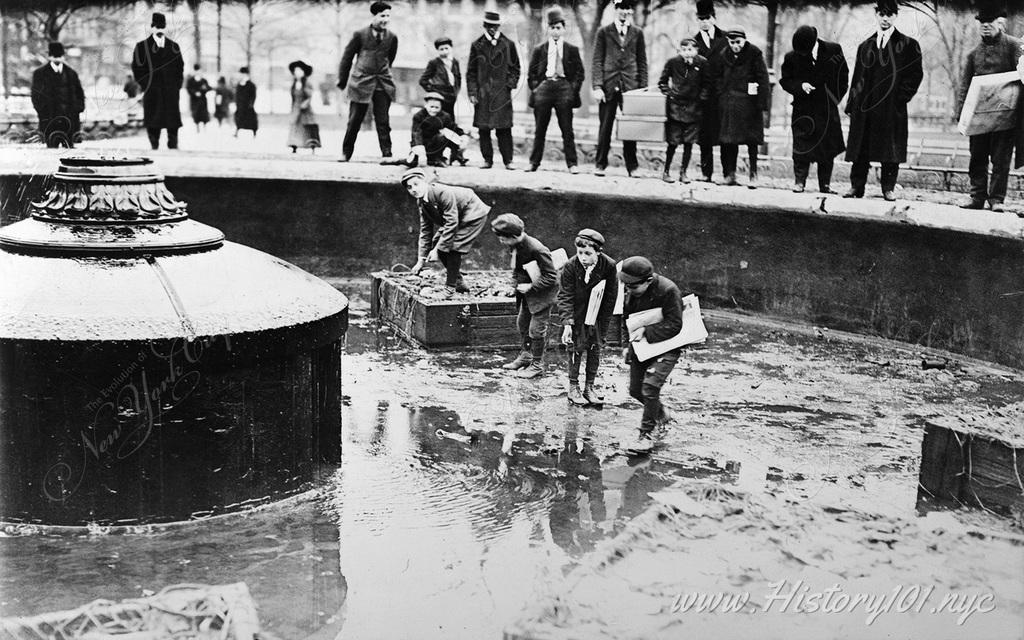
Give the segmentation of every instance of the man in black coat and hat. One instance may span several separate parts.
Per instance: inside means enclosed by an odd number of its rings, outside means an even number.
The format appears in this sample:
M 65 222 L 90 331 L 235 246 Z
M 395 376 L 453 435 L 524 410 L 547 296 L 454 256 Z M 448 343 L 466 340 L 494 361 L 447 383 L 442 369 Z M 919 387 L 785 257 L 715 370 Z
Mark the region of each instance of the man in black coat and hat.
M 970 200 L 961 206 L 966 209 L 984 209 L 987 201 L 993 210 L 1002 210 L 1007 188 L 1008 178 L 1016 133 L 1021 124 L 1015 120 L 1013 128 L 995 130 L 969 136 L 970 152 L 969 174 L 970 182 Z M 980 2 L 976 18 L 980 23 L 981 43 L 969 53 L 965 61 L 958 101 L 958 115 L 962 110 L 973 77 L 977 76 L 1014 71 L 1021 53 L 1021 40 L 1004 33 L 1002 19 L 1007 15 L 1002 2 Z M 990 161 L 992 168 L 990 181 L 988 170 Z
M 729 45 L 724 31 L 717 27 L 713 0 L 697 0 L 696 8 L 699 30 L 693 38 L 696 43 L 698 56 L 705 58 L 709 76 L 714 76 L 714 65 L 718 63 L 721 54 Z M 700 165 L 703 181 L 711 183 L 713 172 L 713 151 L 718 139 L 719 117 L 717 96 L 714 92 L 715 88 L 712 83 L 709 87 L 708 97 L 703 106 L 699 132 Z
M 491 129 L 495 132 L 500 154 L 506 169 L 511 170 L 514 150 L 511 130 L 513 125 L 512 92 L 517 88 L 521 73 L 521 66 L 515 43 L 500 32 L 501 18 L 497 12 L 485 11 L 483 22 L 484 34 L 472 43 L 466 73 L 467 94 L 474 109 L 473 126 L 478 129 L 481 154 L 483 158 L 483 168 L 491 168 L 493 164 L 493 147 L 491 137 Z
M 793 96 L 792 107 L 793 163 L 795 182 L 794 191 L 803 193 L 811 162 L 818 162 L 819 193 L 833 193 L 830 186 L 835 157 L 846 150 L 837 105 L 846 94 L 849 84 L 849 71 L 841 45 L 818 39 L 817 29 L 806 25 L 797 28 L 792 40 L 793 50 L 786 54 L 781 69 L 780 86 Z
M 643 31 L 632 24 L 634 9 L 634 0 L 615 0 L 615 21 L 599 30 L 596 35 L 592 62 L 592 80 L 593 96 L 599 103 L 599 130 L 594 173 L 599 176 L 605 175 L 611 143 L 612 132 L 617 112 L 622 108 L 622 94 L 627 91 L 646 87 L 648 83 L 648 68 Z M 632 177 L 638 166 L 636 141 L 622 141 L 623 154 L 628 174 Z
M 852 188 L 843 197 L 863 198 L 870 161 L 881 162 L 881 186 L 884 198 L 890 202 L 896 199 L 894 191 L 898 176 L 899 164 L 906 161 L 908 130 L 907 105 L 917 92 L 923 78 L 921 49 L 918 41 L 898 31 L 894 26 L 898 10 L 895 0 L 879 0 L 875 8 L 878 30 L 858 46 L 846 112 L 850 117 L 850 127 L 846 157 L 852 164 L 850 176 Z
M 85 105 L 84 92 L 77 73 L 65 64 L 65 53 L 63 45 L 59 42 L 50 42 L 48 49 L 48 63 L 33 71 L 31 91 L 31 100 L 39 119 L 39 129 L 44 142 L 52 149 L 62 145 L 73 149 L 75 139 L 80 129 L 80 113 L 84 111 Z
M 167 147 L 175 150 L 178 146 L 178 131 L 182 124 L 179 102 L 179 97 L 184 79 L 184 64 L 180 45 L 166 36 L 166 17 L 160 13 L 154 13 L 151 22 L 151 35 L 136 44 L 131 63 L 132 73 L 144 92 L 143 100 L 144 122 L 152 149 L 158 149 L 161 129 L 167 129 Z
M 749 179 L 747 186 L 752 189 L 758 187 L 758 147 L 764 140 L 764 112 L 768 110 L 770 90 L 768 73 L 764 57 L 760 49 L 747 41 L 745 29 L 734 28 L 727 31 L 728 46 L 713 67 L 715 90 L 718 97 L 718 108 L 720 117 L 718 142 L 721 148 L 721 159 L 725 178 L 723 184 L 731 186 L 737 185 L 736 174 L 739 145 L 747 146 Z

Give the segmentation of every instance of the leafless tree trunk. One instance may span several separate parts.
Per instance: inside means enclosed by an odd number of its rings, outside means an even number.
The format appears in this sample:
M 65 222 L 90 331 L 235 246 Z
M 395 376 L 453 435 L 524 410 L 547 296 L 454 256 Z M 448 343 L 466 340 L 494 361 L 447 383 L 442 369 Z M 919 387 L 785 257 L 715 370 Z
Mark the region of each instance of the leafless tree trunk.
M 222 18 L 223 0 L 217 0 L 217 69 L 220 74 L 223 68 L 222 59 Z
M 195 64 L 201 64 L 202 56 L 201 36 L 200 13 L 200 8 L 201 0 L 188 0 L 187 4 L 191 10 L 193 21 L 193 48 L 195 60 Z

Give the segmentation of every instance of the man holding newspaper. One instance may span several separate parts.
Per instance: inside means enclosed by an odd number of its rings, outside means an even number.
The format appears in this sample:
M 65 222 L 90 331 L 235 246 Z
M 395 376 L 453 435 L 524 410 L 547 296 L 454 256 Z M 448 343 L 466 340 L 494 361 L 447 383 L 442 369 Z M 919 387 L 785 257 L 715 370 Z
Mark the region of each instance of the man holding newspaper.
M 655 273 L 651 261 L 641 256 L 634 256 L 623 260 L 618 276 L 625 290 L 622 315 L 624 328 L 630 342 L 625 355 L 630 368 L 629 394 L 644 405 L 639 435 L 636 442 L 623 447 L 626 451 L 645 452 L 653 448 L 656 428 L 671 420 L 660 401 L 660 391 L 679 359 L 682 346 L 705 340 L 707 336 L 694 295 L 682 300 L 677 286 L 669 279 Z M 687 306 L 690 322 L 684 322 L 684 302 Z

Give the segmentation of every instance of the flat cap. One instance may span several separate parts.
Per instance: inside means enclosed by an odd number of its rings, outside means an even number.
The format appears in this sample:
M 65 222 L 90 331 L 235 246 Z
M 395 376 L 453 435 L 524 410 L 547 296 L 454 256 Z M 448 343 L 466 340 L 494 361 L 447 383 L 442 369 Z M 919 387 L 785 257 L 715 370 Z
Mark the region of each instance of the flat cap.
M 877 0 L 875 8 L 876 12 L 882 15 L 896 15 L 898 12 L 898 8 L 896 0 Z
M 578 238 L 588 240 L 597 244 L 598 246 L 603 247 L 605 240 L 602 234 L 592 229 L 587 228 L 579 231 L 576 236 Z
M 435 39 L 434 43 L 435 49 L 437 49 L 444 45 L 453 46 L 453 42 L 451 38 L 446 36 Z
M 426 93 L 425 93 L 423 98 L 424 102 L 431 100 L 435 100 L 443 103 L 443 96 L 437 92 L 431 91 Z
M 654 271 L 652 263 L 646 257 L 640 256 L 633 256 L 623 260 L 621 269 L 618 274 L 618 278 L 622 283 L 631 284 L 641 282 L 649 278 L 653 275 Z
M 725 34 L 727 38 L 741 38 L 746 39 L 746 34 L 744 29 L 738 27 L 734 27 L 726 31 Z
M 491 223 L 492 230 L 495 234 L 504 236 L 515 237 L 524 232 L 525 225 L 521 218 L 515 214 L 511 213 L 505 213 L 496 217 Z
M 425 179 L 425 174 L 423 170 L 418 168 L 411 168 L 404 172 L 401 177 L 400 181 L 403 186 L 410 180 L 414 178 L 418 178 Z
M 379 0 L 377 0 L 370 5 L 370 11 L 372 15 L 376 15 L 386 10 L 390 10 L 392 8 L 391 5 L 386 2 Z

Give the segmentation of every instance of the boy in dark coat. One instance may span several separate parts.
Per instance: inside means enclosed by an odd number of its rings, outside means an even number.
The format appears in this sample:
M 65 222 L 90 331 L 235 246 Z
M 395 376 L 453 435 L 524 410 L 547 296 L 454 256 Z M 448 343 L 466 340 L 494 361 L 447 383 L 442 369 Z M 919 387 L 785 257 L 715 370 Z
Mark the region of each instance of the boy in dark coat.
M 643 337 L 650 343 L 666 340 L 678 334 L 682 328 L 682 302 L 679 289 L 672 281 L 655 273 L 651 262 L 643 256 L 634 256 L 623 261 L 618 277 L 623 283 L 626 292 L 623 309 L 623 335 L 630 335 L 626 358 L 630 368 L 629 394 L 644 405 L 638 440 L 625 448 L 638 451 L 649 450 L 653 445 L 654 431 L 656 427 L 671 420 L 660 400 L 660 390 L 679 359 L 682 348 L 674 349 L 645 361 L 638 361 L 631 344 Z M 660 309 L 663 316 L 660 322 L 636 329 L 633 334 L 629 334 L 626 321 L 630 315 L 652 309 Z
M 923 79 L 922 55 L 919 43 L 914 39 L 901 33 L 893 26 L 898 10 L 895 0 L 879 0 L 875 8 L 878 31 L 860 44 L 857 51 L 846 112 L 850 117 L 850 124 L 846 160 L 852 163 L 850 174 L 851 188 L 843 197 L 863 198 L 870 162 L 877 161 L 882 165 L 880 178 L 883 198 L 894 202 L 900 162 L 906 162 L 908 130 L 907 105 L 917 92 Z
M 424 160 L 429 166 L 446 166 L 444 155 L 446 149 L 451 149 L 451 161 L 465 165 L 466 161 L 463 156 L 463 148 L 467 140 L 464 132 L 455 122 L 451 114 L 442 110 L 443 98 L 439 93 L 429 92 L 424 98 L 424 107 L 414 114 L 411 132 L 411 156 L 407 162 L 415 166 L 414 161 Z
M 713 0 L 697 0 L 696 8 L 699 30 L 693 38 L 697 44 L 697 54 L 706 59 L 708 68 L 713 68 L 722 52 L 728 47 L 728 41 L 723 30 L 716 26 L 716 17 Z M 718 142 L 719 119 L 717 98 L 714 85 L 712 82 L 709 86 L 709 96 L 702 114 L 699 134 L 700 162 L 702 181 L 711 182 L 713 174 L 713 151 Z M 709 75 L 714 78 L 714 72 L 710 71 Z
M 490 208 L 469 188 L 427 182 L 423 171 L 415 168 L 406 171 L 400 179 L 410 195 L 415 198 L 420 218 L 420 229 L 418 247 L 418 260 L 411 270 L 415 275 L 421 271 L 426 261 L 440 261 L 446 269 L 446 286 L 460 293 L 470 292 L 460 272 L 462 260 L 484 228 Z
M 526 234 L 524 222 L 514 214 L 506 212 L 492 221 L 491 226 L 500 243 L 512 250 L 513 283 L 515 287 L 508 293 L 515 296 L 518 309 L 517 325 L 522 339 L 523 350 L 515 360 L 502 366 L 503 370 L 517 370 L 517 377 L 532 378 L 543 375 L 543 356 L 545 351 L 548 320 L 557 294 L 557 274 L 550 250 L 536 239 Z M 525 267 L 534 262 L 539 275 L 533 280 Z
M 575 405 L 595 404 L 601 402 L 594 387 L 600 360 L 600 352 L 614 308 L 618 289 L 617 270 L 614 260 L 602 252 L 604 241 L 603 235 L 591 229 L 580 230 L 575 239 L 576 255 L 567 262 L 562 270 L 557 298 L 557 304 L 563 326 L 562 341 L 570 350 L 569 386 L 568 401 Z M 597 313 L 596 322 L 587 325 L 586 319 L 592 292 L 600 282 L 604 282 L 604 293 Z M 582 393 L 579 384 L 579 369 L 584 353 L 586 358 L 585 373 L 585 386 Z
M 515 44 L 500 31 L 501 19 L 497 12 L 485 11 L 483 25 L 485 33 L 471 44 L 466 76 L 467 91 L 474 108 L 473 126 L 478 128 L 481 154 L 483 158 L 483 168 L 491 168 L 493 164 L 493 149 L 490 130 L 495 130 L 499 151 L 506 168 L 511 171 L 514 151 L 512 134 L 513 116 L 512 92 L 517 88 L 521 73 L 521 66 Z
M 578 173 L 577 165 L 578 161 L 573 126 L 573 110 L 581 105 L 580 89 L 584 80 L 583 62 L 578 48 L 564 41 L 565 19 L 561 8 L 553 7 L 547 13 L 549 40 L 539 45 L 534 49 L 528 71 L 528 83 L 531 91 L 529 102 L 534 111 L 536 125 L 529 171 L 536 171 L 542 161 L 546 135 L 552 112 L 554 110 L 562 137 L 565 160 L 571 173 Z
M 391 67 L 397 54 L 398 37 L 387 28 L 391 15 L 391 6 L 382 0 L 377 0 L 369 6 L 373 18 L 370 25 L 354 33 L 343 53 L 339 68 L 338 89 L 346 89 L 350 100 L 348 121 L 340 161 L 347 162 L 352 156 L 359 131 L 366 114 L 372 104 L 374 121 L 382 157 L 390 158 L 392 154 L 392 145 L 390 133 L 389 109 L 396 96 L 396 89 L 392 75 Z
M 462 84 L 462 76 L 460 70 L 459 62 L 452 57 L 453 44 L 451 38 L 443 37 L 435 40 L 434 45 L 438 53 L 437 57 L 429 61 L 419 80 L 419 84 L 426 93 L 434 92 L 442 95 L 442 110 L 450 114 L 454 117 L 456 100 Z
M 80 130 L 80 114 L 85 108 L 84 92 L 77 73 L 65 64 L 63 45 L 59 42 L 50 42 L 48 49 L 48 63 L 34 70 L 32 78 L 31 100 L 38 117 L 41 136 L 47 147 L 54 148 L 62 145 L 72 149 Z
M 769 107 L 769 78 L 764 57 L 760 49 L 748 42 L 744 29 L 735 28 L 727 31 L 728 47 L 721 55 L 715 66 L 716 84 L 720 120 L 719 139 L 723 169 L 725 176 L 724 185 L 737 186 L 736 172 L 739 145 L 747 145 L 749 173 L 748 188 L 757 188 L 757 159 L 758 147 L 764 140 L 764 125 L 763 114 Z
M 793 50 L 786 54 L 781 69 L 780 86 L 793 96 L 792 107 L 793 162 L 795 181 L 794 192 L 804 192 L 811 162 L 818 162 L 819 193 L 834 193 L 830 186 L 835 157 L 846 150 L 837 106 L 848 90 L 849 71 L 841 45 L 817 39 L 817 29 L 807 25 L 797 28 L 792 40 Z
M 158 149 L 161 129 L 167 129 L 167 147 L 172 150 L 178 148 L 178 131 L 182 124 L 179 102 L 179 96 L 184 80 L 184 63 L 179 44 L 166 37 L 166 17 L 160 13 L 154 13 L 151 22 L 151 36 L 136 44 L 131 63 L 132 72 L 144 92 L 143 100 L 144 122 L 152 149 Z
M 239 71 L 242 76 L 235 89 L 235 98 L 236 108 L 234 118 L 236 127 L 235 138 L 240 130 L 252 130 L 255 138 L 258 127 L 258 116 L 254 108 L 257 90 L 249 75 L 249 67 L 243 66 Z
M 709 76 L 706 59 L 697 54 L 696 40 L 686 38 L 680 42 L 679 55 L 667 61 L 657 85 L 666 98 L 666 112 L 665 137 L 667 146 L 664 170 L 662 178 L 667 183 L 675 182 L 670 173 L 671 165 L 677 146 L 684 145 L 679 178 L 680 182 L 690 183 L 687 171 L 692 154 L 693 144 L 699 141 L 703 109 L 709 94 Z

